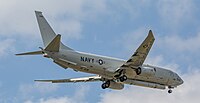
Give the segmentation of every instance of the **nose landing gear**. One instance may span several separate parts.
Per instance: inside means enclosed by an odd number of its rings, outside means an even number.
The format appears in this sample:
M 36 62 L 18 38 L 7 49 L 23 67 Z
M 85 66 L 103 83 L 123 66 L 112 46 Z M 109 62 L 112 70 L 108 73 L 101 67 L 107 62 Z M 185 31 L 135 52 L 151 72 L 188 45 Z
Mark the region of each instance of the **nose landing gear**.
M 169 94 L 173 92 L 172 91 L 170 88 L 168 91 Z
M 168 91 L 169 94 L 172 93 L 172 89 L 175 87 L 169 86 L 168 85 L 169 90 Z

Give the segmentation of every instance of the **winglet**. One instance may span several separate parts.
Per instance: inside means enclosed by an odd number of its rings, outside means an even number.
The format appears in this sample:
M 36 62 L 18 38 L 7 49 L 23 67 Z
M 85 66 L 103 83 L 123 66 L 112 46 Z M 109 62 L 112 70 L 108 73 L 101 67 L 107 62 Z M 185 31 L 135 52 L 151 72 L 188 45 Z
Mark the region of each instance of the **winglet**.
M 140 52 L 144 53 L 144 52 L 148 54 L 149 51 L 153 44 L 155 40 L 152 30 L 149 30 L 148 36 L 146 38 L 139 47 L 136 51 L 140 51 Z
M 56 35 L 56 36 L 47 46 L 44 50 L 49 51 L 55 52 L 59 52 L 60 45 L 60 41 L 61 35 L 60 34 Z
M 153 34 L 152 30 L 149 30 L 148 36 L 149 35 L 154 39 L 155 39 Z

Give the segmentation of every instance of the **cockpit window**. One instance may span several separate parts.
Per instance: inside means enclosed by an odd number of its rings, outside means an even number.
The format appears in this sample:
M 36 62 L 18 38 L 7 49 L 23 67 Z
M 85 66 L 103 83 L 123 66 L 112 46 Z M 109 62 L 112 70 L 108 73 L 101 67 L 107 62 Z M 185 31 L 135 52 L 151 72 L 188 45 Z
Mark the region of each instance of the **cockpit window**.
M 180 81 L 182 80 L 178 77 L 177 80 Z
M 179 74 L 175 74 L 176 76 L 176 80 L 180 82 L 181 82 L 181 78 L 177 75 Z

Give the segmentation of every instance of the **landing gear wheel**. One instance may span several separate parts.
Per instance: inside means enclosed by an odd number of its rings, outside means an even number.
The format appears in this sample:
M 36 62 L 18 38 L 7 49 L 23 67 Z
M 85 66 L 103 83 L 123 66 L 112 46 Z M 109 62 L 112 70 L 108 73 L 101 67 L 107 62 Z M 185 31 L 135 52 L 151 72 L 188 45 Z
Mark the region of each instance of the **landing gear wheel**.
M 105 89 L 109 87 L 110 85 L 110 81 L 107 81 L 101 85 L 102 89 Z
M 106 84 L 104 83 L 101 85 L 102 89 L 106 89 Z
M 172 92 L 171 88 L 169 91 L 168 89 L 168 93 L 172 93 Z
M 127 80 L 127 77 L 128 76 L 124 75 L 119 78 L 120 82 L 123 82 Z
M 141 74 L 142 71 L 140 67 L 135 70 L 137 75 Z

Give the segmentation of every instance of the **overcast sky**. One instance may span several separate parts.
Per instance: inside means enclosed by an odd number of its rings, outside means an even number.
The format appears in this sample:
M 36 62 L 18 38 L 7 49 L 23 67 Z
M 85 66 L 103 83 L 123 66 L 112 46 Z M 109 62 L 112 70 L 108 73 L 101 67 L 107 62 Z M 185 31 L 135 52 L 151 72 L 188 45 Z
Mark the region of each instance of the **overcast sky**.
M 200 91 L 200 65 L 200 57 L 199 53 L 200 49 L 200 1 L 196 0 L 53 0 L 0 0 L 0 103 L 123 103 L 153 103 L 199 103 Z M 151 50 L 145 63 L 168 68 L 178 73 L 184 79 L 184 84 L 174 90 L 172 94 L 168 94 L 166 90 L 159 90 L 135 86 L 126 86 L 124 90 L 118 91 L 109 89 L 101 90 L 101 82 L 91 83 L 61 84 L 39 83 L 35 83 L 33 79 L 55 79 L 77 77 L 91 75 L 91 74 L 76 72 L 70 69 L 65 70 L 52 62 L 52 60 L 44 58 L 41 56 L 29 56 L 17 57 L 13 54 L 28 51 L 40 50 L 37 48 L 43 46 L 34 11 L 36 10 L 42 11 L 45 17 L 57 33 L 62 35 L 62 42 L 75 50 L 125 59 L 129 58 L 147 35 L 149 29 L 153 30 L 156 39 L 154 45 Z

